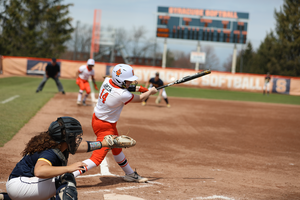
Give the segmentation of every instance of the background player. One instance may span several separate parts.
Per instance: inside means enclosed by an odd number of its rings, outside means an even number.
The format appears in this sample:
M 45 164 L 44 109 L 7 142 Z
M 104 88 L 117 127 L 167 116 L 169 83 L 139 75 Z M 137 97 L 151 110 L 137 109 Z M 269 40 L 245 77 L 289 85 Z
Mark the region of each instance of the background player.
M 146 84 L 145 87 L 148 88 L 148 85 L 150 89 L 153 85 L 156 88 L 164 85 L 163 81 L 159 78 L 159 72 L 156 72 L 155 75 L 155 77 L 151 78 L 150 79 Z M 156 100 L 156 104 L 159 104 L 161 99 L 161 97 L 163 97 L 167 105 L 167 107 L 170 107 L 169 100 L 168 102 L 167 94 L 165 90 L 165 88 L 161 89 L 160 88 L 158 96 Z M 145 99 L 146 100 L 142 102 L 143 107 L 146 103 L 148 99 L 149 98 Z
M 67 164 L 69 153 L 74 154 L 77 152 L 87 152 L 102 148 L 103 147 L 109 147 L 105 139 L 102 143 L 100 141 L 92 142 L 87 142 L 81 143 L 83 131 L 80 122 L 71 117 L 61 117 L 50 124 L 48 131 L 40 133 L 30 139 L 22 153 L 23 157 L 16 165 L 9 177 L 9 178 L 6 184 L 7 193 L 0 194 L 0 198 L 4 199 L 25 200 L 33 200 L 48 199 L 52 197 L 56 194 L 56 199 L 77 199 L 77 195 L 76 182 L 72 172 L 79 169 L 82 169 L 86 164 L 82 162 L 77 162 L 67 166 Z
M 157 91 L 155 87 L 149 89 L 149 91 L 145 90 L 145 93 L 142 87 L 136 87 L 136 91 L 143 92 L 141 95 L 132 94 L 128 90 L 131 84 L 139 78 L 133 74 L 134 72 L 131 66 L 124 64 L 117 64 L 113 69 L 112 74 L 112 78 L 106 77 L 100 89 L 99 94 L 98 101 L 94 109 L 94 113 L 92 119 L 92 125 L 94 132 L 97 136 L 97 140 L 100 141 L 107 135 L 118 135 L 118 131 L 116 127 L 119 118 L 123 107 L 129 103 L 134 102 L 141 102 L 147 98 L 151 95 L 156 93 Z M 115 160 L 119 165 L 125 173 L 124 179 L 125 181 L 146 182 L 149 180 L 142 177 L 132 170 L 124 154 L 120 148 L 115 148 L 111 150 Z M 103 148 L 100 150 L 94 151 L 91 157 L 83 162 L 87 164 L 87 171 L 99 165 L 103 160 L 107 154 L 107 148 Z M 73 173 L 75 177 L 85 172 L 84 170 L 79 170 Z
M 58 79 L 60 71 L 60 67 L 58 63 L 56 62 L 56 58 L 52 58 L 52 62 L 47 64 L 45 71 L 44 77 L 40 84 L 39 85 L 36 91 L 37 94 L 40 90 L 41 92 L 43 88 L 48 79 L 51 78 L 56 82 L 57 87 L 60 93 L 61 91 L 63 95 L 64 94 L 65 94 L 63 87 L 59 79 Z
M 266 77 L 265 75 L 265 80 L 263 88 L 263 92 L 264 96 L 265 94 L 266 89 L 267 91 L 268 96 L 269 94 L 270 87 L 269 89 L 270 85 L 269 87 L 271 78 L 270 75 L 270 74 L 268 71 Z
M 95 73 L 93 68 L 95 64 L 95 63 L 94 59 L 88 59 L 87 64 L 88 65 L 84 65 L 80 66 L 78 71 L 76 75 L 77 79 L 76 80 L 76 84 L 80 87 L 77 100 L 77 105 L 81 105 L 81 100 L 82 100 L 82 105 L 86 106 L 86 100 L 91 91 L 91 89 L 88 81 L 90 76 L 91 76 L 95 89 L 98 90 L 98 88 L 95 81 L 94 76 Z M 82 98 L 83 92 L 85 89 L 86 93 L 83 99 L 83 101 Z

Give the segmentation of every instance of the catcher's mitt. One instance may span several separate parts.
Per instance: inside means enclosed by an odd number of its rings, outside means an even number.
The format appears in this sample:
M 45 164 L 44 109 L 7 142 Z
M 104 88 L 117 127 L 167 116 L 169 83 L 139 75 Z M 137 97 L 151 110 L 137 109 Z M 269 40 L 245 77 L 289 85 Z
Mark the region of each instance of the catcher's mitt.
M 104 138 L 108 144 L 110 148 L 127 148 L 135 146 L 136 142 L 134 139 L 128 136 L 123 135 L 115 137 L 116 138 L 112 138 L 115 136 L 114 135 L 108 135 L 104 137 Z
M 162 97 L 158 96 L 155 101 L 156 104 L 159 104 L 161 102 L 161 98 Z

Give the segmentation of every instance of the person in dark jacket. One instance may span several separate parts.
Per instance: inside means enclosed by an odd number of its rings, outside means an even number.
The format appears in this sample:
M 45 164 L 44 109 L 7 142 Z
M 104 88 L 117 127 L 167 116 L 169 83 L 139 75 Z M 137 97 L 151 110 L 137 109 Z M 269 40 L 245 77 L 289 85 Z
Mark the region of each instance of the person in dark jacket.
M 57 87 L 60 93 L 61 91 L 63 95 L 65 92 L 61 83 L 59 79 L 58 79 L 60 71 L 60 67 L 58 63 L 56 62 L 56 58 L 52 58 L 52 62 L 47 64 L 43 80 L 42 80 L 37 89 L 36 92 L 37 93 L 41 91 L 42 91 L 43 88 L 48 79 L 51 78 L 56 82 Z

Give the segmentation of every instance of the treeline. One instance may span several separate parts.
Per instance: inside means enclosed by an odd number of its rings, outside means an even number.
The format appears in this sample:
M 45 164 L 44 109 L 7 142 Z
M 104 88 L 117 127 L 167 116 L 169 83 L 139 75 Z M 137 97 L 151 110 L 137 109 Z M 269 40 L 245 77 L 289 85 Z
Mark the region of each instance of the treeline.
M 65 44 L 71 38 L 71 34 L 74 30 L 71 25 L 71 19 L 68 15 L 70 11 L 68 9 L 72 4 L 65 5 L 61 4 L 62 0 L 0 0 L 0 54 L 3 55 L 15 56 L 38 57 L 50 58 L 53 57 L 59 57 L 67 48 Z
M 285 0 L 283 5 L 279 11 L 275 10 L 274 14 L 276 21 L 276 25 L 275 30 L 267 34 L 264 40 L 255 52 L 250 41 L 244 51 L 239 53 L 236 64 L 236 71 L 239 72 L 250 73 L 265 74 L 267 73 L 286 76 L 300 76 L 300 0 Z M 228 70 L 231 65 L 231 60 L 227 60 L 229 61 L 223 65 Z
M 0 55 L 50 58 L 55 57 L 59 58 L 64 53 L 68 50 L 68 45 L 73 44 L 75 48 L 74 52 L 78 51 L 79 41 L 82 41 L 82 51 L 88 51 L 90 44 L 90 38 L 89 34 L 83 34 L 86 38 L 74 40 L 75 30 L 71 24 L 71 19 L 69 16 L 69 8 L 72 4 L 63 5 L 61 0 L 0 0 Z M 239 52 L 236 64 L 236 71 L 239 72 L 263 74 L 267 73 L 288 76 L 300 76 L 300 0 L 285 0 L 279 11 L 274 10 L 274 16 L 276 20 L 276 28 L 268 33 L 258 49 L 254 50 L 250 41 L 243 52 Z M 146 30 L 143 28 L 138 28 L 131 37 L 126 38 L 123 30 L 116 33 L 116 41 L 131 49 L 129 53 L 136 57 L 147 56 L 160 57 L 162 52 L 153 51 L 155 44 L 146 38 L 142 43 Z M 189 55 L 185 55 L 179 52 L 172 52 L 168 50 L 167 63 L 167 67 L 184 67 L 194 68 L 189 61 Z M 218 62 L 218 58 L 216 58 L 212 48 L 207 48 L 206 53 L 211 56 L 208 60 L 207 66 L 215 66 Z M 228 57 L 228 61 L 223 66 L 225 70 L 230 71 L 232 59 Z

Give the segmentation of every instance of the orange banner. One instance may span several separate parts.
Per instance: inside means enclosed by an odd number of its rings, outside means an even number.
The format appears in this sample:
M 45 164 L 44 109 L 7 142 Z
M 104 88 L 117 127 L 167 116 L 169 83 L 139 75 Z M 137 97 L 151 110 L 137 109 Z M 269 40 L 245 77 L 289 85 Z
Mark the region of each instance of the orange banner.
M 228 90 L 246 91 L 257 92 L 262 92 L 265 80 L 265 75 L 240 73 L 236 73 L 234 74 L 227 72 L 212 71 L 212 73 L 179 85 L 185 86 L 189 86 L 205 88 L 212 88 Z M 3 56 L 2 62 L 3 66 L 3 74 L 8 75 L 43 75 L 47 62 L 51 62 L 51 59 L 17 57 Z M 138 82 L 143 83 L 147 82 L 150 78 L 154 77 L 156 72 L 160 72 L 160 78 L 167 84 L 184 77 L 195 74 L 195 70 L 188 69 L 168 68 L 164 69 L 160 67 L 156 67 L 132 65 L 135 75 L 139 77 Z M 269 87 L 271 92 L 276 93 L 295 95 L 300 95 L 300 78 L 277 76 L 273 75 L 271 79 Z M 85 65 L 87 61 L 80 61 L 62 60 L 58 59 L 57 61 L 61 67 L 60 77 L 63 78 L 75 79 L 77 70 L 81 65 Z M 95 73 L 95 79 L 98 81 L 103 81 L 103 76 L 111 74 L 113 67 L 117 64 L 113 63 L 102 63 L 96 62 L 94 67 Z

